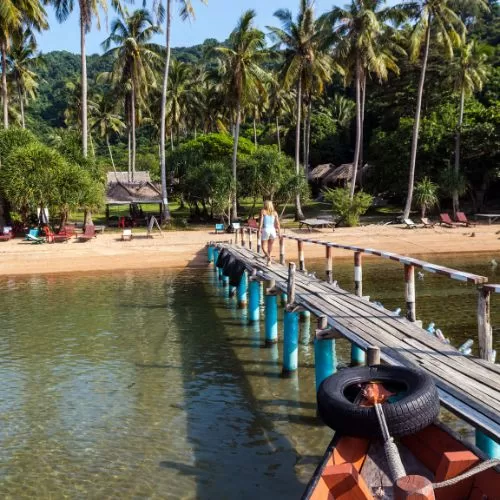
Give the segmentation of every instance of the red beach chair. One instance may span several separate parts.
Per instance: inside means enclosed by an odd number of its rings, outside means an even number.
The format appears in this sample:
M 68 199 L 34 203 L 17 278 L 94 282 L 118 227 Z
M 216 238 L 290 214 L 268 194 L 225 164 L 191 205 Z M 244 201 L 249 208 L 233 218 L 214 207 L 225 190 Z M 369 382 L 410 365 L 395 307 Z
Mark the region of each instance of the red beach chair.
M 74 226 L 68 225 L 63 227 L 64 228 L 60 230 L 58 234 L 54 235 L 54 241 L 57 242 L 67 242 L 75 235 L 75 231 Z
M 477 225 L 476 224 L 469 221 L 468 220 L 464 212 L 457 212 L 456 216 L 458 224 L 459 223 L 461 223 L 468 227 L 473 226 Z
M 95 226 L 93 225 L 87 225 L 85 228 L 85 232 L 81 235 L 78 236 L 78 240 L 82 242 L 86 242 L 97 236 L 96 235 L 95 230 Z
M 447 227 L 456 227 L 457 225 L 456 223 L 452 221 L 448 213 L 441 213 L 440 216 L 440 225 L 444 225 Z

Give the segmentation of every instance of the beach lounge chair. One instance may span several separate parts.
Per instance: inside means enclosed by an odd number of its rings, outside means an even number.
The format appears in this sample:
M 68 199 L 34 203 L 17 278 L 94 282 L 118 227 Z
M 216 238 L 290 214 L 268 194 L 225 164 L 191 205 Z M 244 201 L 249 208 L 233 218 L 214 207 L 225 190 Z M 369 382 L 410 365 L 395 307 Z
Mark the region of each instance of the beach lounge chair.
M 468 227 L 474 226 L 477 224 L 470 222 L 467 218 L 467 217 L 464 212 L 457 212 L 456 216 L 458 224 L 459 223 L 461 223 Z
M 87 225 L 83 234 L 78 236 L 78 240 L 82 242 L 88 241 L 96 237 L 94 225 Z
M 26 236 L 25 240 L 30 241 L 35 244 L 40 244 L 45 243 L 45 238 L 43 237 L 38 237 L 31 235 L 33 234 L 28 233 Z
M 421 218 L 421 220 L 422 223 L 424 228 L 430 228 L 434 227 L 434 223 L 429 219 L 425 217 Z
M 72 225 L 67 225 L 59 231 L 59 233 L 54 235 L 54 241 L 57 242 L 68 242 L 75 234 L 75 227 Z
M 413 229 L 417 228 L 417 225 L 410 219 L 404 219 L 404 221 L 402 221 L 406 224 L 406 228 Z
M 45 241 L 49 243 L 53 243 L 55 242 L 54 237 L 55 236 L 53 231 L 51 230 L 49 226 L 44 226 L 43 229 L 43 231 L 45 235 Z
M 133 236 L 132 234 L 132 230 L 130 229 L 123 229 L 121 240 L 124 241 L 126 240 L 131 241 Z
M 232 232 L 235 232 L 241 229 L 241 223 L 237 222 L 233 222 L 232 224 L 231 222 Z
M 25 236 L 25 240 L 28 241 L 33 241 L 33 239 L 35 239 L 39 238 L 39 229 L 37 228 L 31 228 L 27 234 Z
M 446 225 L 444 226 L 449 227 L 453 228 L 457 226 L 457 224 L 452 221 L 448 213 L 441 213 L 440 216 L 440 225 Z
M 304 219 L 299 222 L 299 229 L 301 229 L 305 226 L 310 233 L 313 229 L 320 228 L 332 228 L 335 232 L 335 223 L 333 220 L 320 218 L 311 218 L 309 219 Z
M 254 229 L 258 229 L 259 225 L 257 220 L 254 218 L 249 218 L 247 222 L 247 226 L 250 228 Z
M 222 234 L 225 230 L 225 227 L 223 223 L 218 223 L 220 224 L 215 224 L 215 232 L 217 235 L 220 231 Z
M 2 234 L 0 234 L 0 241 L 7 241 L 13 238 L 13 234 L 12 227 L 8 226 L 5 226 L 3 230 Z

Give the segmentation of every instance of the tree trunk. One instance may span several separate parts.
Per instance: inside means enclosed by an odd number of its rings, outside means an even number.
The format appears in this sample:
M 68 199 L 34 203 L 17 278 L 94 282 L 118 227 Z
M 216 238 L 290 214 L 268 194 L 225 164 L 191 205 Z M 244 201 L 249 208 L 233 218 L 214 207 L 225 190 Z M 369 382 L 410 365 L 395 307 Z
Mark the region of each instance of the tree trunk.
M 307 177 L 309 164 L 310 162 L 310 142 L 311 134 L 310 136 L 311 128 L 312 103 L 312 99 L 310 99 L 308 107 L 307 119 L 306 124 L 307 131 L 306 136 L 306 152 L 305 159 L 306 157 L 305 169 L 306 179 Z
M 6 50 L 7 50 L 5 41 L 2 41 L 1 46 L 1 54 L 2 62 L 1 60 L 2 68 L 2 90 L 3 112 L 3 120 L 4 128 L 7 129 L 9 128 L 8 110 L 8 99 L 7 76 L 7 71 Z
M 113 155 L 112 154 L 112 150 L 109 141 L 109 137 L 110 136 L 106 135 L 106 142 L 108 149 L 112 165 L 113 170 L 115 174 L 115 178 L 117 179 L 117 174 L 116 167 L 114 161 Z
M 257 141 L 257 140 L 256 121 L 255 116 L 253 119 L 253 123 L 254 139 L 254 144 L 256 148 L 258 146 Z
M 234 132 L 233 147 L 232 168 L 233 180 L 234 184 L 233 191 L 233 197 L 232 220 L 236 222 L 238 217 L 237 212 L 237 156 L 239 136 L 240 129 L 241 111 L 241 104 L 240 99 L 238 99 L 236 113 L 235 128 Z
M 277 139 L 278 150 L 281 154 L 281 147 L 280 132 L 279 119 L 277 115 L 276 117 L 276 121 Z
M 303 113 L 302 123 L 303 121 L 302 140 L 303 141 L 302 148 L 303 148 L 302 155 L 303 158 L 302 165 L 305 172 L 307 169 L 307 157 L 306 159 L 307 151 L 307 113 L 306 111 L 307 107 L 304 103 L 303 110 L 302 109 Z
M 297 176 L 300 175 L 300 154 L 301 122 L 302 93 L 302 79 L 300 74 L 297 86 L 297 100 L 296 104 L 297 106 L 296 129 L 295 157 L 295 172 Z M 302 211 L 301 204 L 300 193 L 296 193 L 295 198 L 295 220 L 301 220 L 305 218 Z
M 364 148 L 364 124 L 365 112 L 366 90 L 366 75 L 364 75 L 361 87 L 361 131 L 360 148 L 359 171 L 359 184 L 362 189 L 362 176 L 364 160 L 363 156 Z
M 128 182 L 131 182 L 131 130 L 130 125 L 129 123 L 128 132 Z
M 465 87 L 462 87 L 461 91 L 460 100 L 459 114 L 456 135 L 455 154 L 454 171 L 455 177 L 455 181 L 457 181 L 459 177 L 460 167 L 460 154 L 461 132 L 463 121 L 464 110 L 465 96 Z M 460 210 L 459 205 L 459 196 L 458 191 L 455 187 L 452 197 L 453 209 L 453 215 L 456 221 L 456 216 L 458 211 Z
M 356 61 L 355 85 L 356 89 L 356 135 L 355 150 L 352 169 L 352 174 L 350 188 L 350 200 L 352 201 L 354 197 L 358 167 L 360 155 L 362 131 L 361 108 L 361 65 L 358 54 Z
M 403 218 L 409 218 L 412 202 L 414 185 L 415 173 L 416 159 L 418 144 L 422 101 L 427 65 L 429 51 L 431 30 L 431 16 L 429 16 L 426 35 L 424 54 L 418 90 L 415 118 L 413 129 L 410 164 L 409 175 L 408 191 L 406 203 L 403 214 Z
M 90 209 L 85 209 L 84 212 L 84 220 L 83 227 L 85 231 L 85 229 L 87 225 L 93 225 L 92 213 Z
M 81 106 L 82 140 L 82 146 L 83 156 L 87 158 L 88 150 L 88 140 L 87 135 L 88 131 L 87 116 L 87 77 L 86 52 L 86 44 L 85 39 L 86 27 L 84 21 L 83 13 L 80 11 L 80 26 L 81 48 Z
M 171 128 L 170 133 L 170 139 L 171 147 L 171 151 L 174 151 L 175 147 L 174 146 L 173 129 L 174 128 Z
M 163 82 L 161 104 L 160 142 L 160 160 L 161 182 L 162 191 L 163 213 L 163 219 L 167 222 L 170 218 L 170 213 L 168 204 L 167 187 L 166 162 L 165 140 L 166 134 L 166 109 L 167 93 L 169 74 L 171 51 L 170 39 L 171 37 L 171 6 L 172 0 L 166 0 L 166 53 L 167 51 L 166 57 Z
M 135 175 L 136 153 L 136 108 L 135 91 L 134 84 L 132 84 L 131 95 L 131 120 L 132 142 L 132 160 L 131 164 L 132 176 L 132 183 L 134 180 Z
M 20 105 L 21 121 L 21 125 L 24 130 L 25 128 L 25 117 L 24 102 L 24 98 L 19 79 L 17 79 L 17 83 L 19 100 Z

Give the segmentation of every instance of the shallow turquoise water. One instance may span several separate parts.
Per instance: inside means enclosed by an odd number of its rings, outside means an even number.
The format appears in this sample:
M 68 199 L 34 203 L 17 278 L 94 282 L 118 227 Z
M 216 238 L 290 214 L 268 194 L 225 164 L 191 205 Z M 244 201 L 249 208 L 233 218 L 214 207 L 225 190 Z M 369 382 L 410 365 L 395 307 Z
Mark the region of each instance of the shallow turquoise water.
M 165 271 L 115 273 L 96 275 L 25 277 L 0 279 L 3 306 L 0 312 L 0 380 L 0 497 L 5 498 L 298 498 L 331 437 L 331 432 L 318 422 L 315 412 L 313 352 L 308 324 L 302 326 L 298 377 L 281 378 L 281 345 L 262 349 L 263 325 L 248 326 L 244 311 L 238 311 L 224 289 L 217 284 L 212 270 L 187 270 L 180 272 Z M 474 335 L 475 290 L 471 287 L 440 278 L 426 278 L 417 284 L 417 316 L 434 320 L 455 344 Z M 365 262 L 365 292 L 390 307 L 402 307 L 402 270 L 393 264 Z M 350 287 L 352 267 L 348 262 L 336 267 L 337 278 L 344 287 Z M 349 344 L 337 341 L 339 362 L 348 361 Z M 484 273 L 491 270 L 481 261 L 468 264 L 467 270 Z M 500 326 L 499 305 L 493 311 L 493 324 Z M 459 425 L 455 427 L 469 434 L 468 428 Z

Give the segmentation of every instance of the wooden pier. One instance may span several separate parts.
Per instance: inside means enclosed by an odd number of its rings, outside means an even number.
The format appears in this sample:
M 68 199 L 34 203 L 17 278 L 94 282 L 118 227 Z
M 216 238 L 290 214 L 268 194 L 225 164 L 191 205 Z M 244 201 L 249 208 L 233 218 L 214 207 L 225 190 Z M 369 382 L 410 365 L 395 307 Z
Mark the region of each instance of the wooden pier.
M 293 304 L 289 301 L 287 309 L 306 310 L 319 317 L 326 317 L 328 328 L 317 331 L 317 338 L 322 339 L 343 337 L 365 351 L 371 346 L 380 347 L 382 361 L 394 365 L 417 367 L 428 372 L 435 380 L 442 405 L 486 435 L 500 444 L 500 366 L 487 360 L 491 352 L 491 326 L 489 322 L 490 294 L 500 291 L 500 285 L 485 285 L 486 278 L 386 252 L 288 236 L 285 237 L 298 240 L 299 271 L 294 274 Z M 466 356 L 450 345 L 444 343 L 423 329 L 420 322 L 415 321 L 414 267 L 479 285 L 478 302 L 478 318 L 481 353 L 484 359 Z M 362 293 L 361 253 L 369 253 L 401 262 L 405 267 L 407 312 L 406 319 L 369 301 Z M 282 237 L 280 243 L 280 262 L 267 266 L 264 258 L 251 249 L 251 232 L 247 238 L 241 237 L 242 246 L 220 243 L 216 244 L 219 249 L 225 248 L 240 262 L 244 265 L 252 279 L 274 283 L 277 290 L 290 294 L 289 268 L 284 265 L 284 246 Z M 356 294 L 349 293 L 332 282 L 332 249 L 336 247 L 354 251 Z M 305 273 L 303 246 L 306 242 L 326 245 L 326 282 Z

